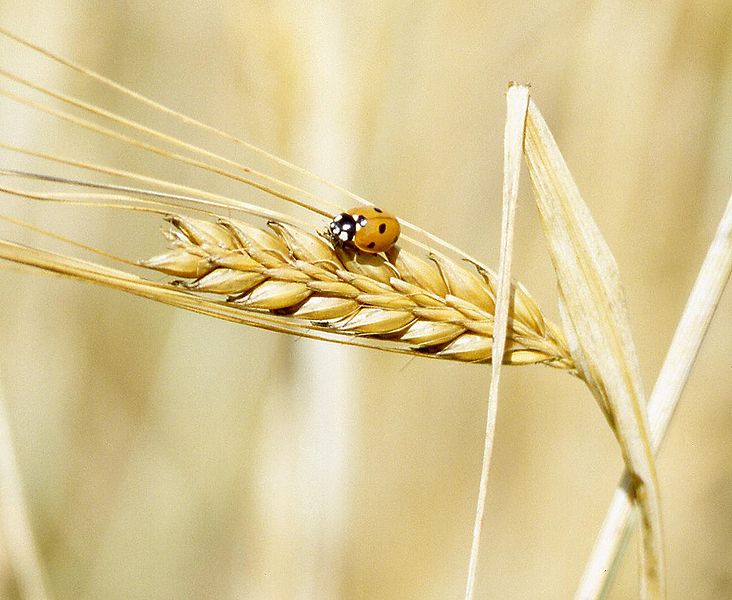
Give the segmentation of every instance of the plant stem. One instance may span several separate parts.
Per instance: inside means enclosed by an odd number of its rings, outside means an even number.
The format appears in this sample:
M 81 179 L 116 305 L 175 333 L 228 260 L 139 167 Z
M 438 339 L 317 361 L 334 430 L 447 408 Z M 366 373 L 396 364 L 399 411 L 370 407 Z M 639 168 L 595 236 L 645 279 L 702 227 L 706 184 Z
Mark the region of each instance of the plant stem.
M 465 596 L 465 600 L 472 600 L 474 596 L 480 542 L 487 492 L 489 468 L 495 434 L 501 366 L 505 347 L 511 289 L 511 269 L 515 212 L 518 194 L 518 187 L 523 147 L 524 132 L 529 99 L 528 87 L 511 85 L 507 93 L 507 116 L 504 137 L 504 170 L 502 224 L 501 240 L 492 353 L 492 375 L 489 391 L 482 465 Z
M 648 404 L 652 450 L 657 454 L 668 428 L 711 320 L 732 270 L 732 198 L 731 196 L 688 300 Z M 630 480 L 626 471 L 622 476 L 615 491 L 575 597 L 576 600 L 589 600 L 606 597 L 635 522 L 631 520 Z

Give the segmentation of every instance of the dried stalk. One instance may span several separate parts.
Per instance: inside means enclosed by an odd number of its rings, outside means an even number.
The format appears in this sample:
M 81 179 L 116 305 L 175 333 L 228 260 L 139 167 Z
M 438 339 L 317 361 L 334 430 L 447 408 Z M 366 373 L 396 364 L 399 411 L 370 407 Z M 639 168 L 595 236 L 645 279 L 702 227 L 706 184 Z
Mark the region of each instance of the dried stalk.
M 650 398 L 648 407 L 653 451 L 658 453 L 697 355 L 718 303 L 732 272 L 732 200 L 731 196 L 690 295 Z M 606 597 L 634 524 L 630 519 L 632 486 L 627 471 L 621 476 L 576 594 L 576 600 L 584 600 Z
M 489 390 L 481 474 L 465 596 L 466 600 L 471 600 L 474 596 L 481 534 L 488 488 L 488 478 L 497 418 L 501 364 L 496 358 L 502 355 L 504 351 L 509 323 L 510 280 L 513 246 L 514 225 L 517 202 L 525 123 L 529 97 L 528 88 L 512 87 L 507 91 L 507 117 L 504 132 L 504 167 L 503 202 L 499 275 L 496 308 L 496 325 L 493 338 L 493 353 L 492 376 Z

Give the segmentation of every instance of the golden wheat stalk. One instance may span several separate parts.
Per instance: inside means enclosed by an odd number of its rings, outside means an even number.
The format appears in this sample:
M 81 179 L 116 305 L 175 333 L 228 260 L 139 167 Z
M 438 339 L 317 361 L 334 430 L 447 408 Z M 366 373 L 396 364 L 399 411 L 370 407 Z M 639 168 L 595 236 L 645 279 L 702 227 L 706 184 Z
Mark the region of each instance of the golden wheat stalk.
M 496 275 L 478 266 L 473 273 L 443 256 L 433 254 L 424 260 L 398 247 L 391 249 L 386 256 L 365 255 L 349 248 L 332 245 L 317 235 L 281 221 L 269 221 L 269 232 L 239 220 L 221 219 L 215 222 L 171 214 L 167 219 L 172 226 L 164 232 L 170 244 L 170 251 L 140 263 L 145 266 L 178 278 L 177 284 L 197 295 L 210 294 L 225 298 L 241 311 L 274 313 L 304 327 L 315 324 L 346 336 L 364 336 L 403 343 L 416 354 L 470 362 L 487 362 L 491 361 Z M 541 364 L 572 370 L 573 363 L 559 329 L 543 316 L 535 302 L 520 284 L 514 284 L 510 336 L 504 356 L 505 364 Z
M 222 219 L 204 202 L 196 210 L 211 220 L 167 213 L 171 208 L 183 209 L 182 201 L 195 199 L 138 189 L 0 169 L 0 173 L 20 179 L 99 189 L 103 192 L 42 192 L 0 185 L 0 191 L 24 199 L 77 206 L 113 208 L 165 215 L 171 226 L 164 232 L 171 249 L 154 258 L 130 261 L 4 215 L 3 220 L 127 265 L 137 264 L 178 278 L 167 282 L 153 281 L 120 271 L 103 268 L 62 255 L 46 253 L 17 244 L 6 244 L 7 258 L 47 270 L 81 278 L 154 299 L 229 320 L 293 334 L 421 356 L 467 362 L 491 362 L 496 274 L 480 265 L 466 268 L 436 251 L 422 258 L 396 245 L 386 256 L 363 255 L 352 249 L 332 246 L 325 238 L 296 225 L 284 214 L 276 213 L 280 220 L 268 220 L 274 213 L 250 207 L 246 213 L 257 212 L 265 227 L 238 219 Z M 574 373 L 574 364 L 559 328 L 544 316 L 533 299 L 521 284 L 515 281 L 511 288 L 511 329 L 504 358 L 504 364 L 545 364 Z M 62 264 L 62 269 L 53 269 L 54 261 Z

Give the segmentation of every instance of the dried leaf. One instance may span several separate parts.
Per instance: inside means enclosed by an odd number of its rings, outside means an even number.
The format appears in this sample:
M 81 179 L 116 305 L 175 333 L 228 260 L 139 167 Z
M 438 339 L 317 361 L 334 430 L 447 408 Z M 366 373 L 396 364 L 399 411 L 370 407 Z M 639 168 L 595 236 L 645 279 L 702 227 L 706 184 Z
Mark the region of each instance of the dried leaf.
M 644 598 L 662 598 L 664 594 L 663 550 L 658 492 L 654 459 L 649 437 L 645 401 L 637 358 L 617 265 L 607 245 L 582 198 L 551 133 L 534 103 L 530 101 L 525 138 L 525 153 L 545 234 L 547 239 L 563 302 L 563 320 L 578 368 L 599 403 L 608 413 L 628 469 L 636 483 L 634 491 L 641 515 L 643 547 L 642 592 Z

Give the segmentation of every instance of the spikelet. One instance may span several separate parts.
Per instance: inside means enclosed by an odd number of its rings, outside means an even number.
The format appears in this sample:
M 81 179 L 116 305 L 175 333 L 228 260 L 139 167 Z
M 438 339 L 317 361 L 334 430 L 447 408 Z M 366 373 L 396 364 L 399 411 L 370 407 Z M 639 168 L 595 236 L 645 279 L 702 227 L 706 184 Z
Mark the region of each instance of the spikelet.
M 229 303 L 244 311 L 271 312 L 322 327 L 346 336 L 363 336 L 401 342 L 413 351 L 447 359 L 470 362 L 489 362 L 491 358 L 496 275 L 480 267 L 471 270 L 440 255 L 431 255 L 425 260 L 395 246 L 385 256 L 364 254 L 347 247 L 333 247 L 324 239 L 288 223 L 271 221 L 267 230 L 239 221 L 221 219 L 216 223 L 173 214 L 166 218 L 172 227 L 164 233 L 172 246 L 168 252 L 140 263 L 144 266 L 181 279 L 176 282 L 192 293 L 225 296 Z M 504 362 L 508 364 L 545 364 L 574 371 L 574 365 L 564 339 L 558 328 L 543 317 L 537 305 L 521 285 L 514 284 L 513 311 Z

